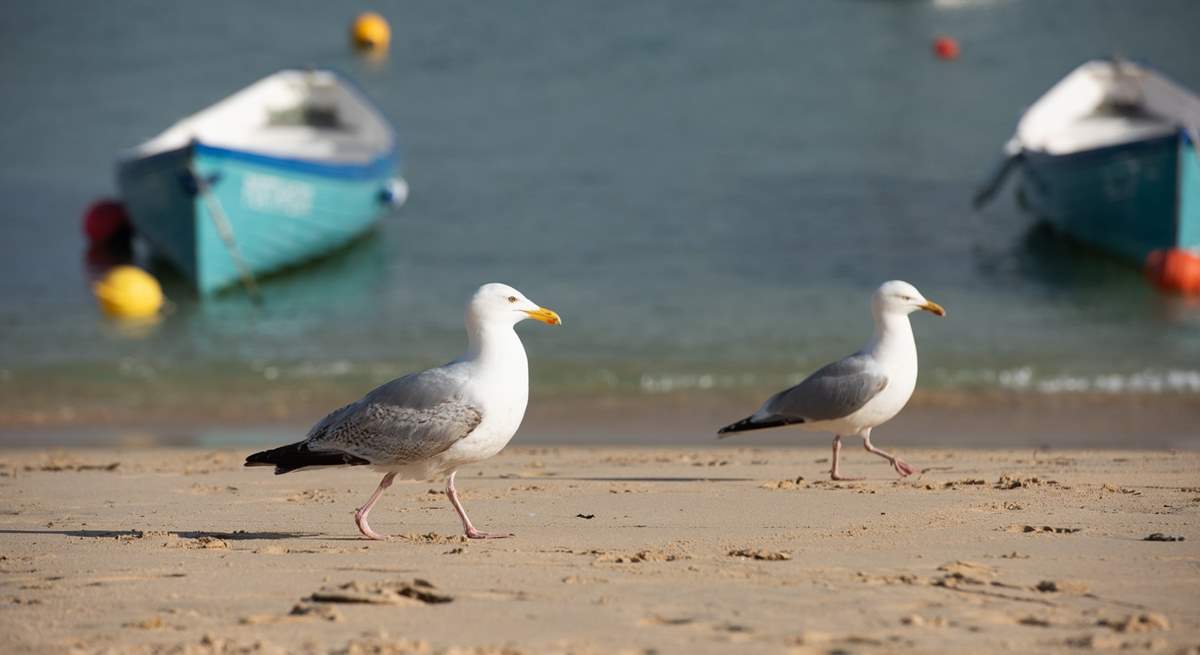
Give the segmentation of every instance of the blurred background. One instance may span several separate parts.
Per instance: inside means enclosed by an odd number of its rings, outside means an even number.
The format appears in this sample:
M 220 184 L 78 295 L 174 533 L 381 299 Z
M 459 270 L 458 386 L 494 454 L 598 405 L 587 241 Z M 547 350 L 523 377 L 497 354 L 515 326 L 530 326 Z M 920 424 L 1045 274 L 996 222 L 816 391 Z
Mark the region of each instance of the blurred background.
M 416 368 L 443 363 L 462 351 L 462 303 L 482 282 L 506 281 L 564 317 L 564 328 L 522 324 L 533 386 L 529 424 L 518 440 L 710 441 L 714 428 L 751 411 L 766 395 L 858 347 L 871 335 L 868 295 L 884 279 L 903 278 L 948 309 L 948 318 L 913 315 L 922 369 L 911 421 L 892 431 L 914 444 L 958 439 L 996 444 L 1028 424 L 1052 425 L 1031 439 L 1046 442 L 1059 430 L 1087 435 L 1093 413 L 1135 412 L 1136 426 L 1096 442 L 1111 445 L 1195 444 L 1200 401 L 1200 303 L 1154 288 L 1137 267 L 1064 239 L 1018 207 L 1010 188 L 979 212 L 970 203 L 1026 107 L 1081 62 L 1117 53 L 1152 66 L 1185 87 L 1200 89 L 1200 3 L 1192 1 L 825 1 L 817 2 L 378 2 L 360 8 L 330 2 L 6 3 L 0 11 L 0 207 L 0 443 L 255 442 L 302 435 L 310 422 L 373 386 Z M 80 221 L 90 202 L 115 195 L 114 166 L 118 153 L 281 67 L 331 67 L 357 82 L 395 126 L 410 198 L 361 240 L 298 270 L 260 279 L 261 307 L 238 288 L 204 299 L 168 267 L 151 267 L 172 306 L 161 322 L 147 329 L 127 330 L 98 311 Z M 366 8 L 390 22 L 391 46 L 383 56 L 363 57 L 349 46 L 348 25 Z M 938 35 L 951 35 L 962 52 L 943 60 L 930 46 Z M 986 417 L 991 429 L 973 429 L 963 417 Z

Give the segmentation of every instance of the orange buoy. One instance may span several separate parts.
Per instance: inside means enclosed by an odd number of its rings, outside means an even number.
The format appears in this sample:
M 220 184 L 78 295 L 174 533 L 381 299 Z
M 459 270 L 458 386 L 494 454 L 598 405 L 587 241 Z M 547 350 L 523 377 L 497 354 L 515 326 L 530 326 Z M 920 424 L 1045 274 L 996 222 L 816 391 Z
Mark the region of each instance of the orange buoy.
M 355 19 L 351 27 L 351 41 L 356 48 L 365 52 L 385 51 L 390 43 L 390 27 L 387 21 L 380 14 L 373 12 L 364 12 Z
M 933 51 L 936 57 L 943 60 L 953 60 L 958 58 L 960 54 L 960 47 L 957 41 L 951 37 L 942 35 L 935 38 L 933 42 Z
M 1183 249 L 1174 248 L 1154 251 L 1148 255 L 1145 267 L 1145 272 L 1152 282 L 1162 289 L 1188 294 L 1200 294 L 1200 253 Z

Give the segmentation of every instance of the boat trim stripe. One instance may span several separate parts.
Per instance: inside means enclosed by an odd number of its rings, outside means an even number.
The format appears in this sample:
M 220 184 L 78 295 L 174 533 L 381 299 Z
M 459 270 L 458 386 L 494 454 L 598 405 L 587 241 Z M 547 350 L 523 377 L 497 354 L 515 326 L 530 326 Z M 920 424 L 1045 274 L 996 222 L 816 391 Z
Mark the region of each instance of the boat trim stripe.
M 394 148 L 372 161 L 364 163 L 336 163 L 275 156 L 248 151 L 224 148 L 193 141 L 192 146 L 196 154 L 228 159 L 285 170 L 326 177 L 336 177 L 346 179 L 368 179 L 389 175 L 395 167 L 396 152 Z

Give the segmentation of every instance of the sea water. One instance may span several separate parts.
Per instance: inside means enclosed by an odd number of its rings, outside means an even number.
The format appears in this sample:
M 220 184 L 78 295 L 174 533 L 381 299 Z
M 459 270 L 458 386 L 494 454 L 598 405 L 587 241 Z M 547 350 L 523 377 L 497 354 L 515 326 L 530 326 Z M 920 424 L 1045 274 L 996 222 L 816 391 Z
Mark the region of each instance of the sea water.
M 1025 107 L 1084 59 L 1118 53 L 1150 64 L 1186 86 L 1200 90 L 1200 3 L 1060 1 L 906 2 L 898 1 L 379 3 L 392 26 L 393 46 L 383 62 L 360 59 L 347 48 L 348 7 L 330 2 L 8 3 L 0 10 L 0 212 L 0 416 L 71 418 L 79 405 L 114 403 L 130 417 L 164 397 L 185 407 L 193 396 L 219 407 L 222 393 L 252 394 L 275 385 L 350 394 L 414 368 L 449 361 L 463 348 L 462 303 L 481 282 L 506 281 L 564 317 L 565 326 L 521 325 L 539 396 L 775 389 L 860 346 L 871 334 L 868 294 L 883 280 L 905 278 L 948 309 L 947 318 L 913 315 L 922 365 L 920 389 L 946 392 L 1169 393 L 1200 400 L 1200 307 L 1153 290 L 1134 268 L 1073 245 L 1018 210 L 1009 189 L 987 211 L 972 211 L 969 201 Z M 262 281 L 265 304 L 255 308 L 239 290 L 201 302 L 176 275 L 156 267 L 175 308 L 157 328 L 132 334 L 102 319 L 90 294 L 80 215 L 95 198 L 114 195 L 114 157 L 168 125 L 280 67 L 335 67 L 354 77 L 397 126 L 411 200 L 355 246 L 301 270 Z M 950 62 L 934 58 L 930 41 L 940 33 L 959 39 L 963 56 Z

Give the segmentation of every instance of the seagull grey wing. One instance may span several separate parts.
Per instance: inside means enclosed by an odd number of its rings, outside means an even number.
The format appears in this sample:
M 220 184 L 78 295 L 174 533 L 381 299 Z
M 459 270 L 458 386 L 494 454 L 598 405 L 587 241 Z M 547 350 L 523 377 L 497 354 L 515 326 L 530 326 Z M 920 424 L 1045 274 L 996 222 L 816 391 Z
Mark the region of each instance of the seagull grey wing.
M 463 399 L 461 392 L 465 378 L 451 368 L 443 367 L 405 376 L 376 388 L 359 401 L 332 413 L 318 424 L 309 437 L 310 448 L 322 450 L 339 450 L 368 460 L 373 464 L 403 464 L 419 461 L 439 454 L 470 434 L 482 422 L 482 415 L 478 407 Z
M 358 401 L 344 406 L 328 414 L 311 428 L 304 441 L 312 442 L 317 438 L 323 435 L 332 427 L 337 425 L 347 417 L 357 407 Z
M 799 384 L 776 395 L 765 403 L 762 412 L 778 417 L 795 421 L 813 422 L 843 418 L 859 410 L 887 386 L 888 378 L 880 370 L 878 364 L 865 355 L 853 355 L 819 369 Z
M 463 365 L 453 363 L 447 365 L 407 375 L 384 384 L 369 392 L 361 402 L 419 409 L 429 409 L 449 401 L 461 399 L 463 389 L 468 380 Z

